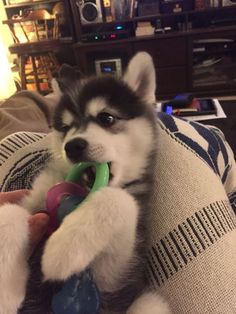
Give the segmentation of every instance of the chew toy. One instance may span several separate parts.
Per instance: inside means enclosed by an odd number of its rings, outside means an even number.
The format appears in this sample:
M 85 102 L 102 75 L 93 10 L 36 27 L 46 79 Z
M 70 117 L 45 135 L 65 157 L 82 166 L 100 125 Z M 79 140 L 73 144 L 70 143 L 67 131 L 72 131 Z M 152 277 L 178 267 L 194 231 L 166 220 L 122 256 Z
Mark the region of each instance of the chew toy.
M 46 207 L 50 217 L 50 221 L 49 232 L 51 233 L 57 229 L 64 218 L 64 217 L 75 209 L 79 210 L 78 207 L 81 203 L 86 201 L 92 193 L 107 185 L 109 180 L 109 169 L 107 163 L 79 163 L 70 170 L 64 182 L 56 184 L 48 192 L 46 203 Z M 93 281 L 91 273 L 87 268 L 84 272 L 78 275 L 74 275 L 65 282 L 61 290 L 53 296 L 52 303 L 52 309 L 55 314 L 81 314 L 98 313 L 100 302 L 98 289 Z M 77 183 L 86 169 L 94 166 L 96 170 L 94 184 L 89 192 Z

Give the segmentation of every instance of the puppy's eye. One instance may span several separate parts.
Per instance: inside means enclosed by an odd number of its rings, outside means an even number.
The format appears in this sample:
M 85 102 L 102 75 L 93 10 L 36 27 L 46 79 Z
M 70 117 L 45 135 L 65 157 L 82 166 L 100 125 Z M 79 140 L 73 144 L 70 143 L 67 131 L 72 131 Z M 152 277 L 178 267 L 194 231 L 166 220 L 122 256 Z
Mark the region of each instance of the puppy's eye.
M 116 117 L 109 113 L 106 112 L 102 112 L 98 114 L 97 119 L 100 124 L 105 127 L 109 127 L 113 125 L 117 120 L 117 117 Z
M 60 131 L 65 133 L 69 131 L 70 127 L 69 125 L 64 124 L 60 127 Z

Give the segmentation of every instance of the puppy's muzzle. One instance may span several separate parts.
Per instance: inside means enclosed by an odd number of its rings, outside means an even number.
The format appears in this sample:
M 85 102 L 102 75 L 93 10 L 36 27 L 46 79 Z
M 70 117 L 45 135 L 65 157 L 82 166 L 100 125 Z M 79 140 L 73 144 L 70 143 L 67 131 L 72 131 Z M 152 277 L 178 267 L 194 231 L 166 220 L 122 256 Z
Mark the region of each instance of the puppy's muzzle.
M 85 140 L 81 138 L 76 138 L 66 143 L 65 148 L 66 155 L 71 161 L 75 163 L 76 162 L 81 161 L 84 159 L 88 145 L 88 142 Z

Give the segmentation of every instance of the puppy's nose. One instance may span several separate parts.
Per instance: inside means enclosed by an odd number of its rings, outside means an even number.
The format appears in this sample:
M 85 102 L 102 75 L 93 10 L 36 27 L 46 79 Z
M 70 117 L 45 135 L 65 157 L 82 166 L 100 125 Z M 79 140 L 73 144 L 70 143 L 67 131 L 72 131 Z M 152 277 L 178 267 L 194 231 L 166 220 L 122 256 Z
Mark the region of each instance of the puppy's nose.
M 67 157 L 72 160 L 75 161 L 79 160 L 79 157 L 81 157 L 81 155 L 87 147 L 88 146 L 88 142 L 85 140 L 81 138 L 77 138 L 70 141 L 65 145 L 65 149 Z

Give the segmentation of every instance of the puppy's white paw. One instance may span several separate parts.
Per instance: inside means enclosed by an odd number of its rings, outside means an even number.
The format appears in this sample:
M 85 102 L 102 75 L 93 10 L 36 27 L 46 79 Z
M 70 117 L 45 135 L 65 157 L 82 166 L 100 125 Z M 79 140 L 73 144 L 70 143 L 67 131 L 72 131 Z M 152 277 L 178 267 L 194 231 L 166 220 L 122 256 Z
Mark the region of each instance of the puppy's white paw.
M 0 277 L 0 313 L 9 314 L 15 314 L 20 306 L 24 298 L 28 276 L 27 258 L 28 254 L 29 234 L 28 223 L 29 215 L 25 209 L 17 205 L 10 204 L 6 204 L 0 207 L 0 270 L 1 268 Z
M 142 314 L 146 313 L 151 314 L 171 314 L 171 311 L 167 302 L 159 295 L 154 292 L 147 292 L 143 294 L 136 300 L 134 302 L 129 309 L 128 308 L 127 314 Z
M 84 246 L 82 242 L 80 247 L 79 243 L 74 243 L 80 240 L 77 236 L 76 233 L 73 236 L 73 225 L 70 230 L 62 225 L 57 231 L 52 234 L 46 244 L 45 250 L 42 259 L 42 271 L 44 275 L 44 280 L 66 280 L 75 273 L 79 273 L 84 270 L 87 266 L 90 259 L 87 255 L 87 251 L 79 248 Z M 79 224 L 76 228 L 80 228 Z M 74 238 L 77 237 L 77 239 Z
M 117 238 L 118 233 L 126 234 L 129 228 L 129 233 L 126 238 L 134 238 L 136 223 L 131 224 L 130 220 L 137 220 L 136 202 L 127 193 L 120 189 L 106 187 L 93 194 L 73 212 L 66 216 L 60 228 L 51 236 L 47 242 L 42 259 L 42 269 L 45 280 L 65 280 L 72 275 L 80 272 L 86 269 L 93 260 L 102 252 L 106 252 L 109 247 L 109 243 L 114 240 L 114 233 Z M 130 210 L 124 210 L 127 206 Z M 114 251 L 114 247 L 110 248 Z

